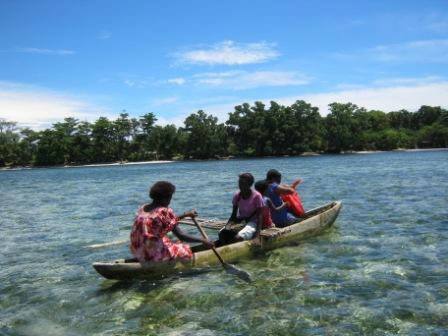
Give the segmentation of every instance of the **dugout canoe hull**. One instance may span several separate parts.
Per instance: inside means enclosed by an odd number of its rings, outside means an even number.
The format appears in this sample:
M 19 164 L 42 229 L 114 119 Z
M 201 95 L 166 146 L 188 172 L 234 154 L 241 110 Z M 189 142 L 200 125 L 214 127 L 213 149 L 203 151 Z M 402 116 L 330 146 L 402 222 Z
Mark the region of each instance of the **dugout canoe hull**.
M 262 231 L 262 242 L 261 246 L 253 241 L 244 241 L 220 247 L 217 249 L 225 261 L 231 263 L 235 262 L 243 258 L 247 258 L 261 251 L 268 251 L 283 246 L 297 243 L 306 238 L 320 234 L 334 223 L 340 211 L 342 205 L 340 201 L 336 201 L 320 207 L 307 211 L 303 219 L 299 222 L 283 228 L 277 228 L 267 229 Z M 211 250 L 195 251 L 193 258 L 187 261 L 175 261 L 159 263 L 149 263 L 141 264 L 138 262 L 122 259 L 111 262 L 97 262 L 93 263 L 93 267 L 99 274 L 108 279 L 119 280 L 148 279 L 158 279 L 175 274 L 182 274 L 214 266 L 219 266 L 219 261 Z

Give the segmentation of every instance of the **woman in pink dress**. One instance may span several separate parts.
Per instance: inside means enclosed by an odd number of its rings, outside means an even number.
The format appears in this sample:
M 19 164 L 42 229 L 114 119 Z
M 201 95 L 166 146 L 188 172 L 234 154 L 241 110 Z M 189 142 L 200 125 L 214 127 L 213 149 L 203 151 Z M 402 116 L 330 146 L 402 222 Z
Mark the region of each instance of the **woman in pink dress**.
M 200 242 L 208 247 L 212 247 L 213 243 L 207 240 L 189 235 L 185 233 L 179 228 L 178 221 L 186 217 L 194 217 L 198 214 L 193 210 L 189 211 L 180 216 L 176 216 L 171 208 L 168 207 L 175 190 L 175 186 L 169 182 L 165 181 L 158 181 L 150 189 L 149 195 L 153 203 L 145 204 L 139 208 L 135 218 L 130 237 L 131 239 L 131 244 L 130 248 L 132 253 L 141 263 L 149 261 L 154 262 L 174 260 L 176 259 L 185 260 L 190 259 L 193 255 L 192 251 L 189 245 L 181 242 L 173 242 L 167 235 L 168 232 L 173 232 L 176 237 L 183 241 L 190 242 Z

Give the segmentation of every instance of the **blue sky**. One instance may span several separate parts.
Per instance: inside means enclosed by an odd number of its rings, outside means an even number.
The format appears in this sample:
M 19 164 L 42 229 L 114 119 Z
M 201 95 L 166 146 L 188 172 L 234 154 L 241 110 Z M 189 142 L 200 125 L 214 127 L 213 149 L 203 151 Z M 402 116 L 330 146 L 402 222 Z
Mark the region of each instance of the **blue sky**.
M 0 0 L 0 117 L 38 128 L 45 127 L 68 116 L 73 116 L 83 120 L 94 120 L 101 116 L 114 118 L 124 109 L 134 118 L 151 111 L 157 115 L 161 124 L 172 123 L 180 125 L 187 115 L 199 109 L 217 115 L 223 122 L 236 104 L 260 100 L 268 103 L 271 99 L 288 105 L 297 99 L 304 99 L 319 107 L 324 116 L 327 112 L 327 105 L 333 101 L 352 102 L 370 109 L 395 110 L 402 107 L 414 110 L 423 104 L 448 106 L 448 1 L 163 1 L 16 1 Z

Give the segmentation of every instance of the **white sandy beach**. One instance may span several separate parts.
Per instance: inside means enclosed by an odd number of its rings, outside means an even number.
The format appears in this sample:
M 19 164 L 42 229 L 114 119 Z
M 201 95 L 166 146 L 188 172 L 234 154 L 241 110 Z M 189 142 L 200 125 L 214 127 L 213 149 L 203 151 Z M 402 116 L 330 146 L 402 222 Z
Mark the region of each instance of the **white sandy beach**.
M 69 165 L 62 167 L 65 168 L 70 168 L 89 167 L 94 167 L 111 166 L 115 166 L 134 165 L 153 164 L 157 164 L 170 163 L 175 161 L 165 160 L 159 160 L 157 161 L 148 161 L 130 162 L 120 163 L 118 162 L 114 163 L 94 164 L 83 165 L 69 166 Z
M 53 169 L 62 168 L 75 168 L 92 167 L 115 166 L 135 165 L 154 164 L 158 164 L 171 163 L 176 161 L 164 160 L 159 160 L 157 161 L 143 161 L 139 162 L 113 163 L 92 164 L 84 165 L 75 165 L 69 166 L 71 165 L 62 166 L 40 167 L 16 167 L 12 168 L 4 167 L 0 168 L 0 171 L 4 170 L 7 171 L 21 170 L 36 169 L 49 168 Z

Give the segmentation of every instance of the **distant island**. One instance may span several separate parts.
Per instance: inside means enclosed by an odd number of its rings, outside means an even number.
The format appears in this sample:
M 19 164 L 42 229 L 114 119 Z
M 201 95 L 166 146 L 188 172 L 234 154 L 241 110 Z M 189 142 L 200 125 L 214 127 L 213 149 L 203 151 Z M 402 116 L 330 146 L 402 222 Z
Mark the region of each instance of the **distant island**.
M 68 117 L 42 132 L 27 128 L 19 129 L 16 122 L 0 119 L 0 167 L 29 166 L 83 165 L 104 163 L 149 161 L 153 160 L 216 159 L 234 157 L 253 157 L 299 155 L 306 153 L 338 153 L 350 151 L 368 151 L 421 148 L 443 148 L 448 146 L 448 110 L 440 107 L 422 106 L 415 112 L 404 110 L 387 112 L 366 109 L 351 103 L 330 103 L 330 113 L 324 117 L 320 115 L 319 109 L 300 99 L 290 106 L 284 106 L 272 101 L 269 107 L 260 102 L 255 102 L 253 106 L 247 103 L 236 106 L 224 123 L 219 123 L 217 117 L 208 114 L 201 110 L 188 116 L 182 128 L 171 125 L 161 126 L 155 125 L 157 118 L 154 113 L 148 113 L 138 118 L 131 118 L 124 112 L 115 121 L 102 117 L 92 123 Z

